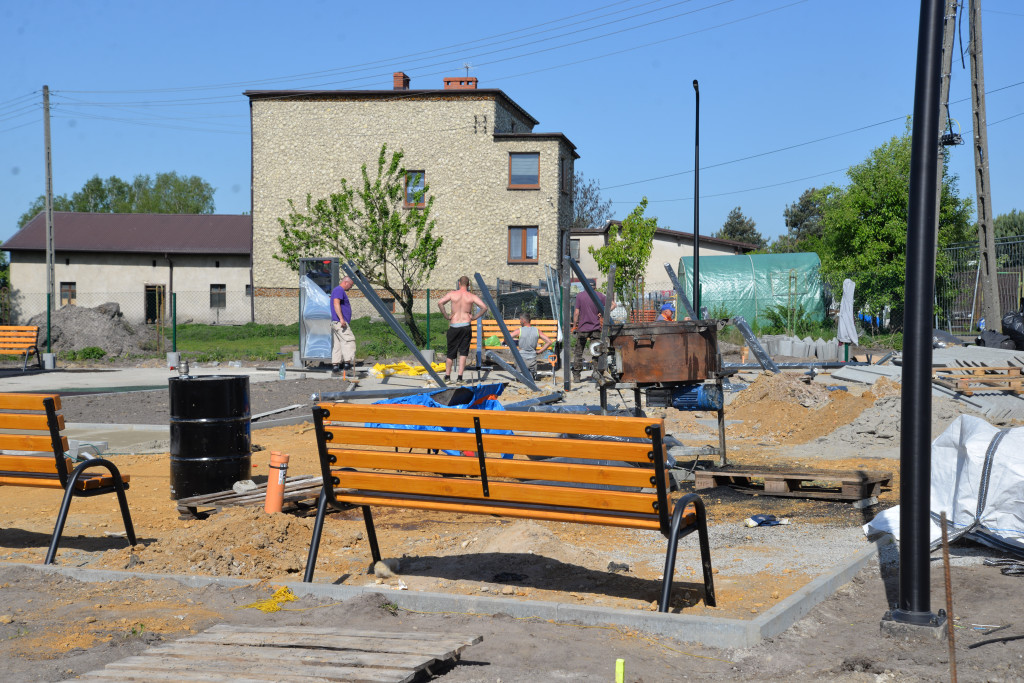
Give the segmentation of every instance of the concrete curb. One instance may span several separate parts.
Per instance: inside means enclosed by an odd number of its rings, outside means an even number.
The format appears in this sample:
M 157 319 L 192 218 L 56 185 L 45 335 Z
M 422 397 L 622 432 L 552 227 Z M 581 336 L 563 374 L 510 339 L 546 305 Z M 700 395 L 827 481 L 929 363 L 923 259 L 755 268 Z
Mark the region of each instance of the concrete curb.
M 718 648 L 745 648 L 783 632 L 849 580 L 876 556 L 879 546 L 872 544 L 826 574 L 817 578 L 756 619 L 747 620 L 572 605 L 547 601 L 524 601 L 504 598 L 386 589 L 378 585 L 346 586 L 318 583 L 284 582 L 296 595 L 345 600 L 361 595 L 376 593 L 385 595 L 398 606 L 413 611 L 436 612 L 459 612 L 485 615 L 504 614 L 520 618 L 533 618 L 586 625 L 615 626 Z M 193 588 L 215 585 L 238 587 L 262 583 L 253 579 L 244 579 L 74 568 L 49 565 L 10 563 L 0 563 L 1 568 L 24 567 L 46 574 L 61 575 L 85 582 L 136 580 L 173 580 Z

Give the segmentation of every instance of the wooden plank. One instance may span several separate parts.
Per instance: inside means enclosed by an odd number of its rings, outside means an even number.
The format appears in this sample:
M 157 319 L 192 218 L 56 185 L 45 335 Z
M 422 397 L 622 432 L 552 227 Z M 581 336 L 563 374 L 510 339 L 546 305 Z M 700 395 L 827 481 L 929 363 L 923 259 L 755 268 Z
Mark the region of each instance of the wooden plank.
M 146 652 L 162 656 L 203 659 L 214 659 L 221 661 L 261 662 L 266 660 L 277 661 L 287 660 L 307 664 L 320 663 L 328 656 L 331 664 L 349 666 L 371 668 L 402 668 L 412 670 L 419 670 L 437 660 L 425 658 L 419 655 L 388 654 L 369 652 L 346 652 L 330 651 L 326 653 L 313 649 L 302 649 L 285 646 L 266 646 L 256 647 L 193 643 L 186 639 L 157 647 Z M 282 630 L 278 626 L 277 633 Z
M 0 471 L 0 485 L 45 488 L 62 488 L 60 481 L 55 470 L 53 474 L 35 473 L 24 476 L 6 476 Z M 115 481 L 112 476 L 86 474 L 78 479 L 75 490 L 91 490 L 114 485 Z M 122 473 L 122 480 L 126 485 L 130 480 L 130 476 Z
M 301 676 L 291 677 L 284 677 L 262 676 L 258 673 L 247 673 L 244 677 L 236 674 L 210 673 L 190 670 L 186 671 L 165 671 L 158 669 L 148 669 L 124 670 L 113 668 L 106 668 L 95 672 L 91 672 L 81 675 L 85 680 L 114 681 L 187 681 L 199 683 L 262 683 L 266 681 L 280 681 L 284 683 L 301 683 L 310 679 Z
M 893 478 L 893 472 L 858 470 L 816 470 L 782 471 L 747 469 L 730 469 L 724 470 L 696 470 L 695 476 L 705 478 L 715 476 L 724 476 L 755 478 L 762 478 L 767 477 L 806 480 L 819 480 L 843 482 L 880 481 L 887 481 Z
M 49 452 L 52 457 L 53 451 L 53 443 L 49 434 L 44 435 L 24 434 L 6 434 L 0 434 L 0 449 L 5 450 L 30 451 L 37 452 Z M 62 451 L 67 453 L 68 449 L 67 438 L 62 435 L 61 440 Z
M 650 441 L 635 443 L 518 435 L 482 434 L 485 453 L 507 453 L 551 457 L 565 457 L 610 460 L 649 464 Z M 351 444 L 405 448 L 457 450 L 477 452 L 475 432 L 434 432 L 421 430 L 362 427 L 341 427 L 333 426 L 324 430 L 332 434 L 332 439 L 328 441 L 328 450 Z
M 550 510 L 539 511 L 534 509 L 507 507 L 440 501 L 407 500 L 392 497 L 376 496 L 362 492 L 336 493 L 337 501 L 356 505 L 365 505 L 428 510 L 466 514 L 484 514 L 523 519 L 533 519 L 660 531 L 660 521 L 657 515 L 653 513 L 643 516 L 621 516 Z
M 643 488 L 654 486 L 651 480 L 655 474 L 653 468 L 642 468 L 559 463 L 495 458 L 487 458 L 486 465 L 488 478 L 506 478 L 594 484 L 610 486 L 622 486 Z M 357 468 L 471 476 L 480 476 L 479 458 L 460 456 L 400 453 L 340 449 L 330 451 L 337 456 L 336 467 L 343 468 L 349 467 Z
M 61 407 L 60 396 L 56 394 L 37 394 L 15 393 L 0 393 L 0 410 L 35 410 L 39 411 L 44 410 L 43 398 L 53 398 L 55 402 L 55 409 L 59 410 Z
M 476 500 L 499 504 L 505 502 L 535 504 L 612 512 L 651 513 L 656 499 L 655 494 L 625 492 L 493 481 L 489 482 L 490 497 L 484 497 L 480 481 L 463 479 L 377 473 L 335 471 L 334 475 L 340 480 L 340 488 L 356 489 L 367 492 L 384 492 Z
M 18 413 L 0 413 L 0 429 L 34 430 L 39 431 L 49 431 L 48 419 L 45 413 L 38 414 Z M 57 415 L 58 429 L 62 431 L 65 427 L 63 415 Z
M 61 481 L 55 475 L 51 478 L 16 477 L 4 476 L 0 473 L 0 485 L 7 486 L 17 486 L 39 488 L 51 488 L 62 489 Z
M 240 633 L 207 631 L 188 638 L 190 642 L 199 643 L 242 645 L 253 647 L 266 646 L 279 646 L 286 641 L 289 647 L 298 648 L 317 648 L 323 651 L 335 650 L 344 651 L 366 651 L 382 653 L 407 654 L 415 654 L 445 660 L 454 656 L 466 646 L 457 640 L 408 640 L 396 638 L 362 637 L 349 635 L 321 634 L 294 634 L 285 632 L 267 633 Z
M 649 426 L 658 426 L 664 434 L 663 420 L 650 418 L 586 415 L 527 413 L 465 409 L 411 407 L 398 405 L 351 404 L 327 403 L 319 405 L 330 412 L 329 423 L 344 422 L 421 425 L 436 425 L 474 429 L 473 417 L 479 417 L 482 429 L 528 430 L 532 432 L 545 432 L 575 434 L 599 434 L 613 436 L 648 438 L 645 430 Z
M 187 660 L 177 657 L 163 657 L 147 653 L 111 663 L 106 666 L 105 671 L 126 670 L 132 672 L 148 672 L 152 670 L 179 674 L 181 680 L 189 680 L 197 670 L 206 675 L 221 675 L 245 677 L 270 681 L 313 681 L 326 683 L 336 681 L 360 681 L 368 683 L 408 683 L 415 678 L 417 672 L 399 668 L 370 668 L 332 665 L 326 662 L 313 664 L 298 663 L 291 657 L 274 662 L 263 660 L 256 662 L 224 662 L 211 659 Z

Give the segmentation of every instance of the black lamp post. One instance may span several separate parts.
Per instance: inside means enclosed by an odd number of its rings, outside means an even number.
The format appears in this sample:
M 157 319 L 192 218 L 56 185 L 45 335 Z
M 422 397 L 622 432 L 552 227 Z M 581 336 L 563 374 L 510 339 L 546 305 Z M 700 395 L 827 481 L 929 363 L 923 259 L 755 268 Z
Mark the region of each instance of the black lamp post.
M 694 234 L 693 247 L 693 298 L 695 311 L 699 315 L 701 304 L 699 285 L 699 243 L 700 239 L 699 232 L 699 92 L 698 81 L 694 78 L 693 85 L 696 97 L 695 134 L 694 191 L 694 207 L 693 230 Z

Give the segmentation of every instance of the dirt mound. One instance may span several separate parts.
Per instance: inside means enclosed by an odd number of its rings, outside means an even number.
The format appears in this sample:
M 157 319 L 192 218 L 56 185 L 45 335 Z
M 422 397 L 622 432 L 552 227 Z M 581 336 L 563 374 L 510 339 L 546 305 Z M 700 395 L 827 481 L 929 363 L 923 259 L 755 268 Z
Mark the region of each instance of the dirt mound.
M 92 309 L 70 305 L 64 306 L 51 314 L 51 344 L 54 352 L 64 352 L 96 347 L 103 349 L 109 357 L 138 355 L 155 347 L 152 332 L 143 326 L 135 327 L 124 320 L 118 303 L 105 303 Z M 28 325 L 38 325 L 43 332 L 46 326 L 46 313 L 41 313 L 28 320 Z
M 803 382 L 800 376 L 786 373 L 775 374 L 767 372 L 761 375 L 735 398 L 730 405 L 734 410 L 747 406 L 755 406 L 767 401 L 801 405 L 806 408 L 818 409 L 824 407 L 830 400 L 830 391 L 822 385 Z

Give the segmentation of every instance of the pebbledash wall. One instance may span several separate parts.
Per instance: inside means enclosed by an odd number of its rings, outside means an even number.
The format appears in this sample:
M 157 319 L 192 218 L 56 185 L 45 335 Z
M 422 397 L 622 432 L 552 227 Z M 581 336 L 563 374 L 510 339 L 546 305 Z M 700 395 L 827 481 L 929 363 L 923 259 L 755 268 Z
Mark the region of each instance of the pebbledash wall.
M 252 134 L 253 236 L 253 272 L 256 322 L 293 322 L 297 316 L 298 275 L 273 256 L 279 251 L 280 218 L 287 216 L 289 198 L 303 212 L 308 193 L 314 201 L 339 189 L 342 178 L 359 186 L 363 163 L 373 179 L 381 144 L 403 152 L 405 169 L 424 172 L 434 203 L 432 211 L 436 233 L 444 238 L 439 261 L 424 288 L 417 292 L 417 310 L 425 310 L 425 288 L 431 289 L 431 304 L 453 287 L 460 276 L 480 272 L 488 284 L 498 278 L 534 282 L 544 279 L 544 264 L 560 267 L 560 235 L 571 227 L 571 184 L 575 146 L 561 133 L 533 133 L 534 119 L 500 90 L 476 89 L 476 79 L 445 79 L 445 90 L 408 90 L 408 77 L 395 73 L 395 91 L 249 91 Z M 509 153 L 534 152 L 539 154 L 539 189 L 509 189 Z M 509 227 L 532 226 L 539 228 L 537 264 L 508 263 Z M 370 305 L 353 289 L 354 316 L 370 314 Z

